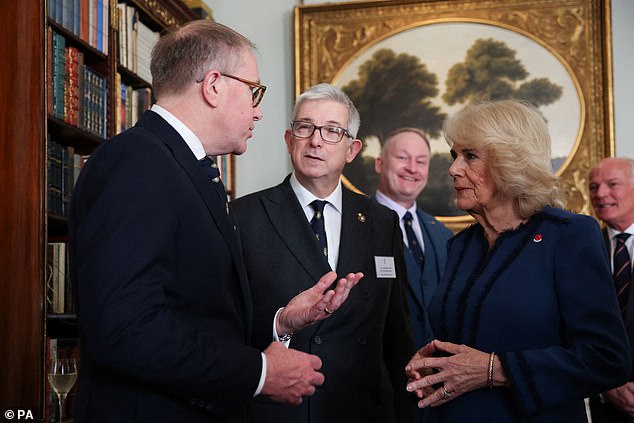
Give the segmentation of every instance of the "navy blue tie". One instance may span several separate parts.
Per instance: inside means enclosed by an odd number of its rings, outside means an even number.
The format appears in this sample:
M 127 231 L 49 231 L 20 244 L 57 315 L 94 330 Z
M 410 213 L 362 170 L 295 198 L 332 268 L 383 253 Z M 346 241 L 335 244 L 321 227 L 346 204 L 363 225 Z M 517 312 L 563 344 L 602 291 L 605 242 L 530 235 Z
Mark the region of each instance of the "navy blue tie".
M 313 217 L 310 222 L 313 231 L 320 248 L 326 258 L 328 258 L 328 254 L 327 241 L 325 229 L 323 212 L 327 201 L 319 200 L 315 200 L 309 204 L 313 209 L 315 213 Z
M 613 273 L 613 277 L 618 298 L 622 314 L 624 314 L 627 306 L 628 299 L 632 275 L 632 270 L 631 259 L 625 243 L 631 234 L 621 233 L 616 236 L 616 244 L 613 256 L 613 262 L 614 268 Z
M 413 218 L 410 212 L 407 210 L 403 218 L 408 243 L 408 247 L 414 258 L 422 271 L 424 264 L 424 255 L 421 247 L 417 239 L 413 229 Z
M 224 206 L 227 213 L 228 213 L 227 200 L 227 194 L 223 183 L 220 177 L 220 173 L 216 163 L 210 158 L 206 156 L 203 159 L 199 160 L 203 169 L 207 175 Z

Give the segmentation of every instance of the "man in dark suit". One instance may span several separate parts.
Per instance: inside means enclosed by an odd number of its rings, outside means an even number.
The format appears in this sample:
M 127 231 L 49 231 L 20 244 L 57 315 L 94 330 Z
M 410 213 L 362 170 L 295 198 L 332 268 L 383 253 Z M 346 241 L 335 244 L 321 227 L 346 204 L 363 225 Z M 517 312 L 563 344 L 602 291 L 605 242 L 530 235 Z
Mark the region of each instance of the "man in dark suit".
M 364 276 L 342 307 L 317 325 L 292 334 L 277 327 L 277 336 L 286 335 L 291 347 L 320 356 L 326 382 L 299 407 L 294 408 L 257 399 L 250 406 L 249 417 L 252 422 L 318 423 L 349 422 L 369 423 L 412 422 L 415 403 L 405 389 L 404 365 L 413 349 L 405 296 L 406 282 L 400 230 L 393 212 L 343 187 L 340 180 L 344 165 L 352 161 L 361 148 L 361 141 L 355 138 L 359 125 L 359 114 L 349 98 L 339 89 L 327 84 L 318 84 L 299 96 L 293 111 L 293 120 L 284 135 L 294 170 L 280 185 L 237 199 L 231 203 L 231 210 L 237 217 L 248 275 L 254 300 L 254 342 L 260 346 L 267 343 L 273 330 L 269 323 L 291 297 L 310 286 L 315 276 L 333 269 L 340 275 L 361 271 Z
M 244 422 L 247 403 L 256 395 L 266 395 L 278 401 L 298 404 L 323 382 L 319 357 L 286 348 L 280 341 L 265 345 L 264 351 L 248 346 L 252 323 L 252 299 L 234 225 L 227 214 L 224 188 L 206 156 L 244 152 L 255 123 L 263 117 L 258 105 L 266 88 L 258 83 L 259 76 L 252 43 L 229 28 L 210 21 L 195 21 L 163 36 L 153 50 L 151 67 L 156 104 L 143 115 L 135 127 L 105 142 L 88 161 L 79 178 L 72 201 L 70 236 L 72 277 L 76 287 L 82 351 L 75 422 Z M 339 281 L 335 290 L 326 290 L 336 277 L 330 273 L 287 305 L 285 323 L 293 331 L 326 317 L 325 309 L 337 310 L 359 277 Z
M 614 280 L 625 326 L 629 338 L 631 354 L 634 360 L 634 290 L 630 286 L 632 279 L 632 255 L 634 251 L 634 194 L 634 160 L 622 158 L 608 158 L 601 161 L 591 169 L 589 176 L 589 188 L 591 203 L 598 218 L 607 224 L 604 230 L 606 246 L 613 260 L 612 267 Z M 591 398 L 591 411 L 593 423 L 634 423 L 634 372 L 626 384 L 603 393 L 598 398 Z
M 452 236 L 452 232 L 432 216 L 417 208 L 416 200 L 424 188 L 428 180 L 430 153 L 429 141 L 423 132 L 414 128 L 401 128 L 389 135 L 384 144 L 380 156 L 375 159 L 375 171 L 381 175 L 375 198 L 376 201 L 392 209 L 397 213 L 402 231 L 409 286 L 408 301 L 413 331 L 414 347 L 419 349 L 434 339 L 427 315 L 427 311 L 445 265 L 447 257 L 446 242 Z

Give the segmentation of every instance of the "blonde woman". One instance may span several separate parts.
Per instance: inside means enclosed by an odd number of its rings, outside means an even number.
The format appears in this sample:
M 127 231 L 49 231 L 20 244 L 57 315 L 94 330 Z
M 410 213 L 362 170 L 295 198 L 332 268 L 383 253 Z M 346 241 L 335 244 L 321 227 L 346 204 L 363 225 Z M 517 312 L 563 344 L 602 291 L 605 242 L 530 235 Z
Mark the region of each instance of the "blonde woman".
M 449 170 L 454 182 L 457 205 L 475 218 L 476 222 L 449 241 L 447 266 L 430 308 L 430 319 L 436 339 L 419 350 L 406 367 L 410 381 L 406 388 L 419 396 L 419 407 L 430 407 L 428 422 L 587 422 L 583 398 L 627 382 L 630 367 L 629 352 L 598 224 L 594 219 L 563 210 L 550 160 L 550 139 L 544 119 L 537 110 L 518 101 L 504 100 L 469 105 L 445 121 L 444 132 L 454 160 Z

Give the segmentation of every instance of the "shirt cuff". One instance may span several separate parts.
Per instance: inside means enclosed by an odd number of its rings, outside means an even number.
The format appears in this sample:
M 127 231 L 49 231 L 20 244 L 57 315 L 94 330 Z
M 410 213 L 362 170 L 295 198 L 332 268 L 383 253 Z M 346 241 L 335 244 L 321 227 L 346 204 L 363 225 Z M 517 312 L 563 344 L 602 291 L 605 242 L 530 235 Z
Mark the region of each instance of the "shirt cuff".
M 259 382 L 256 390 L 253 396 L 254 397 L 258 396 L 261 392 L 263 388 L 263 386 L 265 382 L 267 366 L 267 362 L 265 354 L 261 351 L 262 363 L 262 369 Z
M 286 340 L 281 340 L 277 332 L 276 327 L 276 321 L 277 323 L 279 313 L 282 311 L 284 307 L 280 307 L 282 308 L 279 308 L 274 317 L 273 324 L 273 331 L 272 329 L 273 336 L 273 340 L 276 341 L 281 342 L 288 348 L 290 344 L 291 339 L 288 336 Z

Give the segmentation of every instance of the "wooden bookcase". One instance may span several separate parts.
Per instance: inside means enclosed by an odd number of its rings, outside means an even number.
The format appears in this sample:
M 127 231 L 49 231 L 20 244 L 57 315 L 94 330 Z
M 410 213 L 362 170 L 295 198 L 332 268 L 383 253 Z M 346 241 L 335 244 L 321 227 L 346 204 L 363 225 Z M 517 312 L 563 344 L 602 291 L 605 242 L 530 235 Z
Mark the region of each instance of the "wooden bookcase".
M 47 336 L 67 336 L 67 332 L 76 333 L 76 321 L 73 315 L 48 315 L 46 303 L 46 285 L 47 245 L 50 240 L 67 240 L 67 219 L 47 214 L 47 134 L 51 134 L 61 144 L 75 148 L 80 154 L 88 154 L 104 139 L 49 115 L 47 94 L 52 82 L 47 80 L 48 34 L 50 28 L 63 35 L 69 44 L 83 52 L 87 63 L 107 81 L 107 117 L 105 121 L 105 135 L 109 137 L 115 134 L 115 99 L 114 84 L 117 71 L 122 74 L 122 81 L 136 87 L 149 87 L 148 82 L 118 66 L 117 29 L 115 16 L 117 0 L 109 0 L 110 14 L 107 27 L 109 42 L 106 52 L 98 51 L 48 16 L 48 1 L 4 1 L 0 29 L 0 53 L 5 63 L 0 69 L 0 161 L 0 232 L 4 239 L 0 246 L 0 339 L 0 412 L 14 411 L 16 420 L 20 411 L 31 413 L 36 422 L 44 420 L 46 383 L 45 353 Z M 181 0 L 124 0 L 139 11 L 140 20 L 155 32 L 197 18 L 196 14 Z

